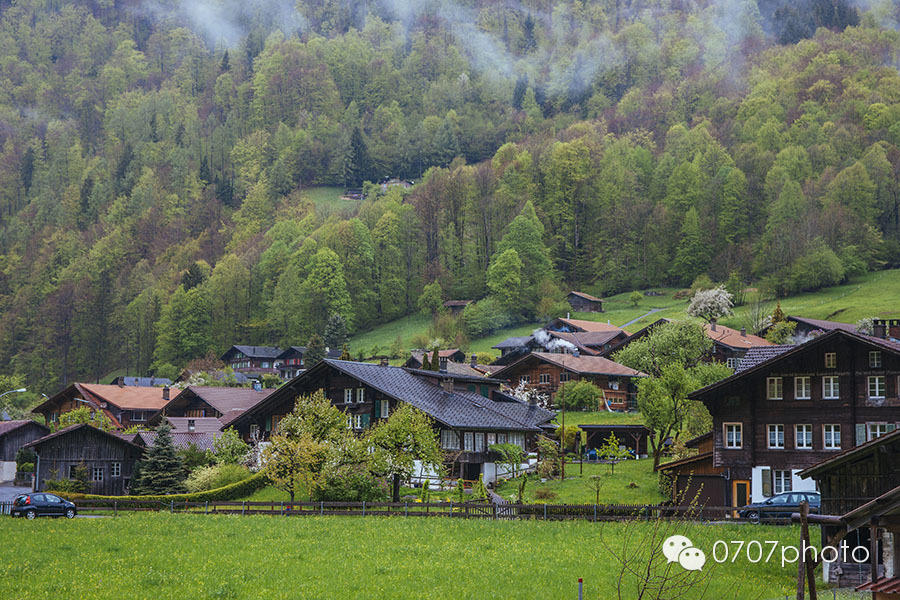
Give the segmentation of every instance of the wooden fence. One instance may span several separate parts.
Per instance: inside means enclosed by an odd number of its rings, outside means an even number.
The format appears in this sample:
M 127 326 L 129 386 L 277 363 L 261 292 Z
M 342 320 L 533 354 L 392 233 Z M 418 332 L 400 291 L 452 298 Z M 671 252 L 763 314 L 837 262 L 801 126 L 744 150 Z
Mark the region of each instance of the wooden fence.
M 438 517 L 474 519 L 521 519 L 554 521 L 558 520 L 617 521 L 636 519 L 643 520 L 663 519 L 670 520 L 703 521 L 735 520 L 739 518 L 733 507 L 684 507 L 665 505 L 582 505 L 560 504 L 519 504 L 508 502 L 427 502 L 245 502 L 238 501 L 174 502 L 123 500 L 82 500 L 77 503 L 78 513 L 82 515 L 116 516 L 121 512 L 163 512 L 197 514 L 296 516 L 371 516 Z M 797 509 L 766 509 L 770 515 L 763 515 L 759 522 L 789 524 L 791 512 Z M 0 514 L 9 514 L 11 504 L 0 504 Z

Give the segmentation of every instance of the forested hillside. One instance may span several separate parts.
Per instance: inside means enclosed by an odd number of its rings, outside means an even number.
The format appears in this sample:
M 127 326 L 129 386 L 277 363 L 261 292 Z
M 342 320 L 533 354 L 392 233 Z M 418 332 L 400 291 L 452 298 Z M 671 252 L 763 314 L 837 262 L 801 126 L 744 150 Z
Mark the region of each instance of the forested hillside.
M 0 16 L 0 369 L 47 393 L 74 379 L 93 379 L 117 367 L 135 374 L 172 371 L 189 360 L 237 343 L 302 343 L 328 323 L 355 332 L 433 304 L 439 297 L 485 299 L 466 311 L 464 327 L 471 335 L 498 324 L 552 313 L 570 286 L 604 293 L 651 286 L 689 284 L 697 275 L 760 282 L 775 294 L 813 288 L 900 261 L 900 60 L 899 9 L 889 0 L 872 0 L 860 8 L 841 0 L 635 0 L 428 2 L 239 1 L 1 1 Z M 326 210 L 303 191 L 321 185 L 356 187 L 389 176 L 416 180 L 414 189 L 368 187 L 359 208 Z

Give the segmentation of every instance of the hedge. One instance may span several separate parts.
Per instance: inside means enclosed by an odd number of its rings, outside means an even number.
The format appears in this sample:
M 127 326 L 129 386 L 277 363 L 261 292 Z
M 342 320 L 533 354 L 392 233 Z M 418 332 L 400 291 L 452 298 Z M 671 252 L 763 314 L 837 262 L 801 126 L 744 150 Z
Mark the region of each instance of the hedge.
M 268 480 L 264 473 L 257 473 L 244 480 L 216 489 L 192 493 L 164 495 L 139 495 L 109 496 L 72 493 L 57 493 L 70 501 L 87 500 L 94 504 L 118 501 L 156 501 L 164 503 L 181 502 L 225 501 L 243 498 L 264 487 L 268 484 Z

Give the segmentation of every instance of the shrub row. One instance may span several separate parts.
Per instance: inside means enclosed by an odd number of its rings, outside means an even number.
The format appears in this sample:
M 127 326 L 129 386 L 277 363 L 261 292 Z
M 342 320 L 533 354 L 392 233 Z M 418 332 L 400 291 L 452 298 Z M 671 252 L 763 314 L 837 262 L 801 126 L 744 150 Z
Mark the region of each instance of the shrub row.
M 59 493 L 65 498 L 76 503 L 80 500 L 87 500 L 94 504 L 112 505 L 113 502 L 132 501 L 157 501 L 163 503 L 170 503 L 216 501 L 223 501 L 239 499 L 247 496 L 267 485 L 268 481 L 264 473 L 256 473 L 245 480 L 212 490 L 192 493 L 164 495 L 144 495 L 108 496 L 72 493 Z

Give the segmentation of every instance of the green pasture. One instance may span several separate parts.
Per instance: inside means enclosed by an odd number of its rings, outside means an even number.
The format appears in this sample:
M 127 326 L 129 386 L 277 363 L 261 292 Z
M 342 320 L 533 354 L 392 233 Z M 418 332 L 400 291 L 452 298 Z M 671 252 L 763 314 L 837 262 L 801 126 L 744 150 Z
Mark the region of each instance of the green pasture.
M 585 599 L 616 598 L 620 564 L 614 555 L 624 546 L 632 551 L 660 545 L 667 535 L 685 535 L 710 557 L 716 539 L 775 540 L 783 544 L 797 544 L 799 528 L 733 524 L 712 526 L 688 523 L 666 523 L 654 534 L 654 523 L 613 523 L 467 520 L 442 518 L 215 516 L 151 513 L 92 519 L 26 521 L 8 518 L 0 519 L 0 597 L 19 600 L 98 599 L 170 600 L 239 599 L 351 599 L 382 600 L 467 598 L 540 599 L 575 598 L 578 578 L 584 578 Z M 702 572 L 685 572 L 676 564 L 668 566 L 670 574 L 698 584 L 689 598 L 770 599 L 793 593 L 797 567 L 776 562 L 750 564 L 747 559 L 719 564 L 709 558 Z M 623 598 L 636 597 L 632 582 L 625 578 Z

